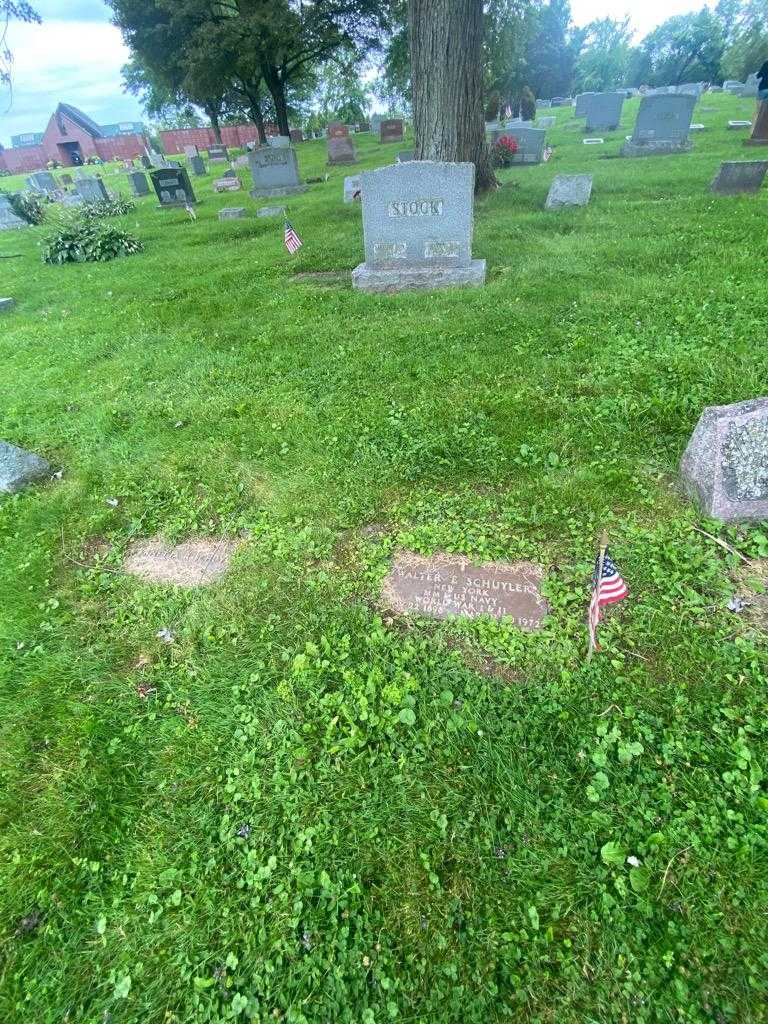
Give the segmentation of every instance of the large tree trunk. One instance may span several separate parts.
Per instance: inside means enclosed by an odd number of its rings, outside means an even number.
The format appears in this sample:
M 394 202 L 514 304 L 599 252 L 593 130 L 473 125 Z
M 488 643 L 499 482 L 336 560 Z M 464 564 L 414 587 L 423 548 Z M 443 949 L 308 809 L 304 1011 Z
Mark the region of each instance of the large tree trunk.
M 251 118 L 257 129 L 259 141 L 260 145 L 266 145 L 267 139 L 264 120 L 262 112 L 260 100 L 258 95 L 248 91 L 246 95 L 248 102 L 248 107 Z
M 284 83 L 278 68 L 273 65 L 266 65 L 263 70 L 264 80 L 271 95 L 274 103 L 279 134 L 285 136 L 290 136 L 290 131 Z
M 219 117 L 219 109 L 211 103 L 204 108 L 210 120 L 214 135 L 215 142 L 219 145 L 221 145 L 222 141 Z
M 409 20 L 415 159 L 474 163 L 476 168 L 475 191 L 485 191 L 496 184 L 485 139 L 483 99 L 483 0 L 409 0 Z

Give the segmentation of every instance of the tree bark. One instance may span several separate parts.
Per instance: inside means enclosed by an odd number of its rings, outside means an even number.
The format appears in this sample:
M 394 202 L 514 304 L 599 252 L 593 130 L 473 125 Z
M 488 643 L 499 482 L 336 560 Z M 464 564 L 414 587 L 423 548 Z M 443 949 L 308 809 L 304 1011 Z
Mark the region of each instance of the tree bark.
M 266 65 L 263 69 L 263 75 L 265 83 L 272 97 L 274 103 L 279 134 L 285 136 L 290 136 L 290 131 L 284 81 L 277 67 L 273 65 Z
M 219 118 L 219 110 L 212 104 L 206 106 L 205 110 L 209 117 L 213 131 L 215 141 L 218 145 L 222 144 L 221 132 Z
M 409 0 L 409 20 L 415 159 L 475 163 L 475 192 L 482 192 L 496 185 L 485 135 L 483 99 L 483 0 Z
M 251 118 L 257 129 L 259 141 L 260 145 L 266 145 L 267 139 L 265 125 L 258 93 L 254 94 L 249 90 L 245 93 L 248 104 L 248 108 Z

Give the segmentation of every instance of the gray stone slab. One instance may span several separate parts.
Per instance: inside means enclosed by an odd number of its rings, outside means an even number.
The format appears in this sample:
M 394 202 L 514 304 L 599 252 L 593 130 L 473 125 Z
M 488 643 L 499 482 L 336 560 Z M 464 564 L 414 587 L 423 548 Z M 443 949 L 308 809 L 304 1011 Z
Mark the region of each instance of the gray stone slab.
M 267 146 L 255 149 L 249 155 L 249 168 L 255 185 L 249 194 L 254 198 L 265 197 L 277 197 L 300 193 L 307 190 L 307 186 L 300 181 L 296 154 L 294 148 L 276 149 Z
M 197 176 L 204 176 L 206 173 L 206 169 L 204 161 L 199 155 L 195 155 L 190 158 L 190 166 L 193 173 Z
M 14 211 L 8 196 L 0 194 L 0 231 L 7 230 L 16 230 L 29 227 L 28 223 L 17 215 Z
M 768 398 L 762 397 L 728 405 L 705 407 L 683 456 L 680 469 L 683 482 L 691 494 L 698 499 L 703 511 L 709 516 L 726 522 L 739 521 L 759 521 L 768 519 Z
M 218 216 L 218 220 L 238 219 L 241 219 L 247 217 L 247 208 L 239 207 L 232 208 L 230 207 L 220 209 Z
M 266 218 L 273 217 L 281 217 L 286 215 L 286 206 L 266 206 L 258 209 L 257 212 L 257 216 Z
M 86 202 L 99 202 L 108 198 L 108 194 L 101 177 L 90 177 L 79 178 L 75 183 L 75 188 L 78 195 Z
M 185 155 L 190 161 L 199 156 L 199 151 L 197 146 L 189 144 L 183 146 L 183 151 Z
M 228 162 L 228 151 L 226 146 L 220 145 L 214 145 L 209 147 L 208 153 L 209 155 L 209 162 Z
M 553 116 L 538 117 L 534 126 L 545 130 L 552 127 L 556 124 L 556 118 Z
M 348 135 L 342 136 L 329 136 L 327 143 L 327 162 L 329 166 L 348 165 L 357 163 L 357 157 L 355 144 L 353 138 Z
M 541 566 L 528 562 L 494 562 L 476 563 L 459 555 L 437 553 L 429 557 L 406 551 L 399 551 L 395 556 L 392 567 L 382 586 L 382 603 L 390 610 L 403 615 L 413 614 L 442 619 L 454 616 L 471 619 L 486 616 L 496 619 L 511 618 L 519 628 L 529 631 L 540 629 L 549 608 L 540 591 L 545 572 Z
M 8 297 L 9 298 L 0 298 L 0 313 L 4 313 L 9 312 L 15 308 L 16 304 L 16 300 L 12 298 Z
M 138 197 L 150 194 L 149 184 L 146 175 L 140 171 L 134 171 L 127 175 L 129 185 L 133 195 Z
M 27 185 L 33 190 L 44 193 L 53 193 L 58 190 L 58 186 L 52 173 L 47 172 L 37 172 L 30 175 L 27 179 Z
M 741 95 L 744 97 L 755 98 L 758 96 L 759 84 L 757 73 L 751 73 L 747 78 Z
M 0 492 L 7 493 L 15 493 L 30 483 L 52 476 L 53 470 L 50 464 L 41 457 L 6 442 L 0 440 Z
M 586 124 L 585 128 L 587 132 L 614 130 L 619 126 L 625 95 L 620 92 L 604 92 L 584 96 Z
M 763 184 L 768 168 L 768 160 L 764 161 L 726 161 L 722 163 L 711 185 L 711 192 L 724 195 L 751 194 L 758 193 Z
M 365 260 L 353 273 L 353 285 L 361 290 L 376 291 L 392 291 L 439 288 L 454 285 L 480 285 L 485 281 L 485 261 L 472 260 L 474 165 L 470 163 L 443 163 L 431 161 L 414 161 L 385 167 L 361 174 Z
M 557 175 L 551 185 L 545 204 L 545 210 L 552 210 L 570 206 L 585 206 L 589 203 L 592 191 L 593 181 L 593 174 L 578 174 L 576 175 Z
M 345 204 L 350 204 L 356 201 L 361 201 L 362 197 L 362 183 L 360 175 L 354 175 L 345 177 L 344 184 L 343 200 Z
M 170 208 L 195 204 L 197 201 L 186 168 L 172 167 L 170 168 L 158 168 L 150 172 L 150 177 L 161 207 Z
M 686 152 L 692 147 L 687 138 L 697 97 L 683 94 L 663 94 L 643 97 L 640 106 L 632 135 L 622 149 L 622 154 L 626 156 L 659 155 L 667 153 Z
M 587 113 L 586 103 L 589 97 L 596 94 L 592 92 L 586 92 L 577 95 L 575 104 L 574 115 L 575 118 L 585 118 Z

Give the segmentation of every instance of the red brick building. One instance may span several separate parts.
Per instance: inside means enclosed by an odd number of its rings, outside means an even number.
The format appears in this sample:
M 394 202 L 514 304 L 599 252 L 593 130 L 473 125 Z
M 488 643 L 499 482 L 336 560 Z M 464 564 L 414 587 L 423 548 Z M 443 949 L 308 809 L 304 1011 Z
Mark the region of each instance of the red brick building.
M 55 160 L 64 166 L 77 166 L 86 162 L 89 157 L 98 157 L 104 161 L 137 158 L 143 151 L 146 141 L 144 135 L 134 134 L 105 137 L 98 125 L 83 112 L 68 104 L 60 103 L 51 116 L 40 144 L 0 150 L 0 169 L 12 173 L 31 172 L 45 168 L 49 161 Z
M 203 150 L 217 144 L 212 127 L 201 127 L 162 131 L 159 133 L 165 155 L 183 154 L 184 146 L 194 145 Z M 221 127 L 221 143 L 229 148 L 244 148 L 247 144 L 258 140 L 258 131 L 255 125 L 248 123 L 239 125 L 229 125 Z M 265 129 L 267 135 L 278 135 L 277 126 L 273 124 L 266 124 Z

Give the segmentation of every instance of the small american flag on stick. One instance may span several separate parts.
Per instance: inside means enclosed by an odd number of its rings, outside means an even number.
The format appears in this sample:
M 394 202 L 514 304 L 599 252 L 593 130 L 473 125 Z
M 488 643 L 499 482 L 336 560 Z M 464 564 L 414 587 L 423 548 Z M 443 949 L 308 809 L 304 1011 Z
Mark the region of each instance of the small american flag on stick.
M 596 635 L 602 607 L 621 601 L 628 596 L 629 590 L 618 569 L 608 553 L 607 542 L 607 535 L 603 533 L 600 544 L 600 549 L 595 568 L 592 581 L 592 596 L 589 609 L 589 647 L 586 660 L 591 660 L 594 651 L 600 650 Z
M 286 220 L 285 222 L 284 235 L 284 243 L 290 254 L 294 255 L 303 244 L 290 222 Z

